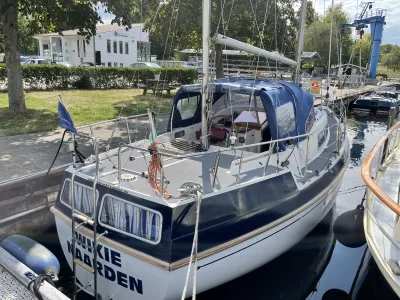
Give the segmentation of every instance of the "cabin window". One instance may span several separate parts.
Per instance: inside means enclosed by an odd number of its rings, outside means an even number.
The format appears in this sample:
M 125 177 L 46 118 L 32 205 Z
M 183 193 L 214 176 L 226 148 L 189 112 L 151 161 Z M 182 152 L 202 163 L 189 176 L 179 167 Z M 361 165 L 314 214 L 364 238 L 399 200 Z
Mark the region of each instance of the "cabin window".
M 93 189 L 85 185 L 75 182 L 74 183 L 74 189 L 75 209 L 84 214 L 88 216 L 92 216 L 93 212 L 93 200 L 92 191 Z M 62 192 L 61 197 L 61 202 L 65 204 L 70 207 L 71 207 L 70 187 L 71 181 L 66 179 Z M 96 196 L 98 197 L 98 192 Z
M 192 118 L 195 114 L 200 100 L 200 96 L 196 95 L 188 98 L 184 98 L 180 100 L 177 103 L 175 109 L 175 114 L 174 118 L 177 122 L 177 120 L 184 120 Z M 176 116 L 177 119 L 175 119 Z
M 312 108 L 308 117 L 306 121 L 306 131 L 307 133 L 310 132 L 311 129 L 315 121 L 315 113 L 314 108 Z
M 154 244 L 158 244 L 161 238 L 162 221 L 162 217 L 160 213 L 113 196 L 109 195 L 104 195 L 102 203 L 100 217 L 100 224 L 108 228 L 147 242 Z
M 295 130 L 296 126 L 295 121 L 295 115 L 293 105 L 291 102 L 284 104 L 276 108 L 276 116 L 279 133 L 279 135 L 281 135 L 289 133 Z

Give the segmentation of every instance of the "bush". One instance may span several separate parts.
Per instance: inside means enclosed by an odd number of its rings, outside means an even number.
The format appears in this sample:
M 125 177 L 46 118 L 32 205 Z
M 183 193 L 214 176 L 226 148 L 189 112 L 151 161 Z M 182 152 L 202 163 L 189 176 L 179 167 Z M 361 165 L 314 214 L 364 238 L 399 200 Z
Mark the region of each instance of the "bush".
M 74 87 L 77 89 L 92 89 L 92 82 L 88 74 L 83 74 L 80 78 L 73 83 L 73 87 Z
M 112 67 L 67 67 L 59 65 L 30 65 L 22 65 L 22 70 L 25 86 L 34 89 L 66 89 L 70 88 L 89 89 L 93 88 L 98 89 L 108 89 L 131 88 L 137 87 L 139 83 L 143 84 L 149 79 L 154 79 L 154 68 Z M 198 76 L 196 68 L 170 67 L 161 68 L 161 73 L 160 78 L 166 80 L 171 84 L 181 85 L 193 83 Z M 6 82 L 7 76 L 4 64 L 0 64 L 0 82 Z
M 384 73 L 378 73 L 375 75 L 380 76 L 384 79 L 382 80 L 388 80 L 388 74 Z

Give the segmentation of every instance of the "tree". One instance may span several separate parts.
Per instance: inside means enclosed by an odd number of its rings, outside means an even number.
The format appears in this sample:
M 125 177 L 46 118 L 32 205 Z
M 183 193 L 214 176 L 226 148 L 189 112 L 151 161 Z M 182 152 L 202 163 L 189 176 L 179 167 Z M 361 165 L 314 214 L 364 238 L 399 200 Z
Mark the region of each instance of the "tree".
M 330 30 L 331 26 L 331 21 L 332 7 L 330 7 L 327 12 L 326 16 L 316 21 L 306 28 L 304 43 L 304 51 L 315 51 L 319 53 L 321 57 L 321 64 L 328 65 L 329 59 Z M 345 13 L 341 4 L 333 6 L 332 48 L 331 46 L 331 64 L 338 64 L 340 60 L 339 55 L 339 45 L 342 44 L 342 63 L 347 63 L 350 58 L 353 45 L 350 29 L 345 29 L 343 34 L 340 34 L 340 29 L 338 25 L 351 22 L 349 16 Z
M 293 7 L 295 0 L 277 0 L 276 7 L 273 1 L 255 0 L 231 0 L 221 1 L 213 1 L 211 31 L 212 35 L 217 32 L 238 40 L 272 51 L 277 50 L 293 58 L 296 41 L 297 21 Z M 184 49 L 189 48 L 200 49 L 202 33 L 201 5 L 198 0 L 171 0 L 160 7 L 157 15 L 151 16 L 147 19 L 146 26 L 150 31 L 150 40 L 152 44 L 152 50 L 162 59 L 173 57 L 176 49 Z M 222 66 L 222 47 L 216 46 L 217 65 Z M 275 17 L 276 19 L 276 30 L 277 34 L 275 34 Z M 221 71 L 217 76 L 221 77 Z
M 134 23 L 140 20 L 140 14 L 150 14 L 152 10 L 159 5 L 159 1 L 155 0 L 140 1 L 142 5 L 138 5 L 136 0 L 81 0 L 77 1 L 67 0 L 0 0 L 0 21 L 4 35 L 4 44 L 7 69 L 8 87 L 9 109 L 17 113 L 23 113 L 26 109 L 23 91 L 22 76 L 20 61 L 20 43 L 18 15 L 29 18 L 29 27 L 32 33 L 39 32 L 43 28 L 52 28 L 55 32 L 59 32 L 70 29 L 78 29 L 80 33 L 85 36 L 90 36 L 95 34 L 96 30 L 96 24 L 101 22 L 101 18 L 97 8 L 99 3 L 104 5 L 108 11 L 113 13 L 115 17 L 112 22 L 121 25 L 129 27 Z
M 313 23 L 318 20 L 318 15 L 314 8 L 313 2 L 312 1 L 308 1 L 307 4 L 306 14 L 306 18 L 305 22 L 306 26 L 310 26 Z M 296 13 L 297 18 L 300 19 L 300 7 L 299 9 Z
M 371 35 L 366 33 L 363 37 L 363 39 L 359 39 L 355 41 L 354 56 L 353 63 L 357 65 L 359 65 L 360 57 L 360 48 L 361 50 L 361 66 L 365 68 L 369 60 L 371 52 Z
M 35 54 L 37 53 L 38 45 L 38 41 L 32 37 L 33 35 L 37 33 L 38 32 L 32 31 L 32 30 L 31 26 L 30 28 L 29 23 L 30 22 L 28 18 L 21 15 L 20 14 L 18 18 L 19 36 L 19 43 L 20 45 L 21 53 L 26 54 Z M 40 34 L 46 31 L 42 30 L 41 30 Z
M 382 65 L 387 68 L 395 71 L 400 70 L 400 47 L 396 45 L 394 45 L 389 53 L 386 54 L 382 56 Z
M 379 62 L 382 62 L 382 59 L 385 54 L 387 54 L 391 52 L 393 48 L 397 47 L 397 45 L 389 44 L 384 44 L 382 45 L 381 46 L 380 53 Z

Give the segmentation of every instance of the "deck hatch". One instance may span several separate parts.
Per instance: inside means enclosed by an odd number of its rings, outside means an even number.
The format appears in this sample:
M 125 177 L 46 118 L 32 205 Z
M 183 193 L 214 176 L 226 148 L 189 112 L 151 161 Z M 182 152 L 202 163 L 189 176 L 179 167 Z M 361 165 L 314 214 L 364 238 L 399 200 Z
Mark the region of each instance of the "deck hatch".
M 161 238 L 162 222 L 162 215 L 158 212 L 111 195 L 106 194 L 103 198 L 100 210 L 100 224 L 105 227 L 110 229 L 133 237 L 152 244 L 158 244 Z

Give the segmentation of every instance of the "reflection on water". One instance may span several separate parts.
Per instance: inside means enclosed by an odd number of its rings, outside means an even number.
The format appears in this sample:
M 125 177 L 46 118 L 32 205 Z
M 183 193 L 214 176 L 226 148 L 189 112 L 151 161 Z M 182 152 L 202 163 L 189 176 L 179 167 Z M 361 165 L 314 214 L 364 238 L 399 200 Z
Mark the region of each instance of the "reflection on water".
M 346 247 L 336 240 L 332 229 L 337 216 L 356 208 L 360 203 L 365 191 L 365 186 L 360 175 L 360 167 L 367 153 L 386 131 L 386 119 L 367 116 L 351 115 L 348 120 L 348 129 L 347 133 L 350 143 L 351 158 L 335 205 L 326 217 L 308 236 L 292 249 L 275 260 L 248 274 L 214 289 L 198 295 L 197 299 L 311 299 L 336 300 L 353 299 L 357 300 L 368 299 L 397 299 L 378 270 L 366 245 L 356 248 L 350 248 Z M 34 238 L 49 248 L 60 258 L 62 266 L 61 279 L 61 284 L 65 290 L 71 290 L 71 272 L 64 258 L 58 243 L 58 238 L 55 230 Z M 80 299 L 90 299 L 82 293 Z

